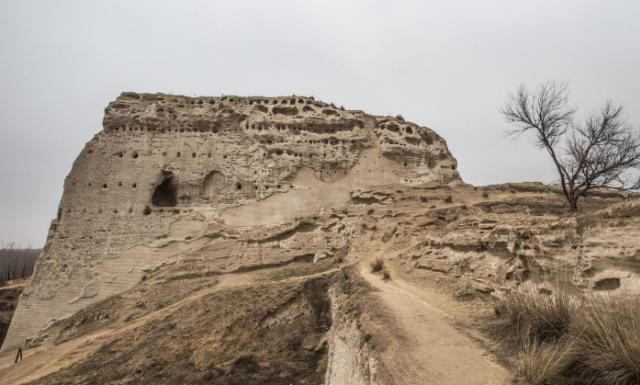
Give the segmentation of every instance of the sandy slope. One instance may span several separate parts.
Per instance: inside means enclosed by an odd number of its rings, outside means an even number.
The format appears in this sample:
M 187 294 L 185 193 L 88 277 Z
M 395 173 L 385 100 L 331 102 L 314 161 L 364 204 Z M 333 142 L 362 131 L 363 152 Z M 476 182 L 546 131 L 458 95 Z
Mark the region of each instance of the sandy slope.
M 14 364 L 16 351 L 4 352 L 0 357 L 0 385 L 12 385 L 27 384 L 80 362 L 86 359 L 100 349 L 108 340 L 163 318 L 175 312 L 179 312 L 187 306 L 212 293 L 230 288 L 250 286 L 260 271 L 244 273 L 231 273 L 220 276 L 214 286 L 204 288 L 170 305 L 145 315 L 133 321 L 122 324 L 105 329 L 99 329 L 94 332 L 54 345 L 49 343 L 42 346 L 24 351 L 22 361 Z M 331 269 L 317 273 L 284 279 L 283 282 L 292 282 L 301 281 L 331 273 L 336 269 Z
M 119 328 L 103 330 L 87 335 L 53 346 L 44 346 L 25 351 L 23 355 L 23 361 L 14 364 L 15 352 L 7 352 L 0 357 L 0 385 L 16 385 L 30 382 L 67 367 L 82 360 L 99 349 L 106 339 L 125 331 L 130 330 L 175 311 L 188 302 L 192 302 L 212 292 L 225 287 L 231 287 L 246 283 L 246 279 L 235 274 L 230 274 L 218 284 L 213 287 L 201 290 L 182 300 L 138 319 Z

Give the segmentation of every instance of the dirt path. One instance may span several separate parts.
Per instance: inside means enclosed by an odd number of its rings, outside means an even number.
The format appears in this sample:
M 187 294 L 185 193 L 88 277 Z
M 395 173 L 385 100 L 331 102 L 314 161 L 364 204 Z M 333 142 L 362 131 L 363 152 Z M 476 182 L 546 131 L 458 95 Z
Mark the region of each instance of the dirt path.
M 363 265 L 362 274 L 369 283 L 378 290 L 377 294 L 385 306 L 389 308 L 396 319 L 400 334 L 406 337 L 399 345 L 382 353 L 384 359 L 403 385 L 487 385 L 508 384 L 509 374 L 507 370 L 492 361 L 486 351 L 473 340 L 455 328 L 452 324 L 450 318 L 445 312 L 434 307 L 428 301 L 429 293 L 423 290 L 419 292 L 405 282 L 395 281 L 383 281 L 380 276 L 371 274 Z

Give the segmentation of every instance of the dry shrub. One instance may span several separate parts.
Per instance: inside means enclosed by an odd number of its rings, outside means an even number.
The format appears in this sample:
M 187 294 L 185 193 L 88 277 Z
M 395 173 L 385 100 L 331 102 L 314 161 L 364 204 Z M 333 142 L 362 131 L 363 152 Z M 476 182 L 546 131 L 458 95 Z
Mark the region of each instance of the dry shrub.
M 376 273 L 381 272 L 384 268 L 384 259 L 380 257 L 378 257 L 370 264 L 371 270 L 371 272 Z
M 569 359 L 572 346 L 571 344 L 541 343 L 537 341 L 527 341 L 523 344 L 517 369 L 517 373 L 520 383 L 524 385 L 538 385 L 561 384 L 563 376 L 562 375 L 570 361 Z
M 384 281 L 388 281 L 391 280 L 391 276 L 388 270 L 384 269 L 383 269 L 382 273 L 382 277 Z
M 575 364 L 573 375 L 580 378 L 583 385 L 623 385 L 640 384 L 640 304 L 637 299 L 625 299 L 601 297 L 588 299 L 572 322 L 571 333 L 576 338 L 576 351 L 574 355 Z
M 540 343 L 553 342 L 558 340 L 567 333 L 572 317 L 579 305 L 579 300 L 567 290 L 556 288 L 553 295 L 539 294 L 532 291 L 526 292 L 515 292 L 508 295 L 501 302 L 501 312 L 504 316 L 501 331 L 511 344 L 522 346 L 530 341 L 539 341 Z
M 499 335 L 507 350 L 516 353 L 519 358 L 517 364 L 519 376 L 523 384 L 534 385 L 573 384 L 588 385 L 640 385 L 640 303 L 637 299 L 627 299 L 620 297 L 577 296 L 568 288 L 559 287 L 554 290 L 553 295 L 543 295 L 533 292 L 513 293 L 506 296 L 496 311 L 502 319 L 499 323 Z

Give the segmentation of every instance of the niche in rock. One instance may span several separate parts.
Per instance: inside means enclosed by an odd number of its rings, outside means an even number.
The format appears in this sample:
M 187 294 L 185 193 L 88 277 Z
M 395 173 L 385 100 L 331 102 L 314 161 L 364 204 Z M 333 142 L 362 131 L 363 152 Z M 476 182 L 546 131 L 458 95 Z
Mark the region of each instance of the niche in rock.
M 151 202 L 154 206 L 163 207 L 169 207 L 176 206 L 177 202 L 177 190 L 173 180 L 173 173 L 168 171 L 163 171 L 163 177 L 162 181 L 156 188 L 152 196 Z
M 600 279 L 594 283 L 594 289 L 600 291 L 615 290 L 621 287 L 621 282 L 620 278 L 614 277 L 609 278 Z
M 224 174 L 218 171 L 213 171 L 208 174 L 203 183 L 202 190 L 202 195 L 204 199 L 210 200 L 214 200 L 222 193 L 226 186 L 226 182 Z

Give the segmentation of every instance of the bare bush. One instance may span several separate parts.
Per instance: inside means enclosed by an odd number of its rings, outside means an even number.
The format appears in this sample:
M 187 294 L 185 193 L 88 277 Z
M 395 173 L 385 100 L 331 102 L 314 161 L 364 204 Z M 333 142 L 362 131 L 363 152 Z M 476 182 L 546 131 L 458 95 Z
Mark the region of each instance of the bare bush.
M 501 110 L 508 122 L 516 125 L 509 133 L 516 136 L 528 132 L 534 132 L 537 146 L 546 151 L 552 160 L 558 173 L 563 193 L 572 211 L 577 210 L 579 200 L 591 189 L 603 187 L 627 191 L 637 191 L 640 187 L 640 179 L 633 170 L 640 168 L 640 138 L 625 118 L 623 108 L 608 101 L 600 111 L 587 117 L 583 123 L 576 123 L 573 118 L 575 110 L 568 106 L 568 93 L 566 83 L 547 82 L 539 86 L 534 93 L 522 84 L 510 97 Z

